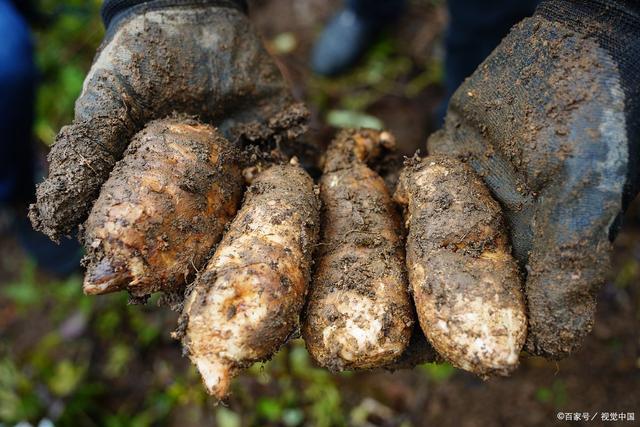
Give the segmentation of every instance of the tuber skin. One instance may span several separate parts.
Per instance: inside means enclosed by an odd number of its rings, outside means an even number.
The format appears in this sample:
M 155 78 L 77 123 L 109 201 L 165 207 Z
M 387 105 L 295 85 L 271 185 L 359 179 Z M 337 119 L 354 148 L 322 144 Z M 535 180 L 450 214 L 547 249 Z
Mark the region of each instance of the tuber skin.
M 485 377 L 495 374 L 506 375 L 517 367 L 520 352 L 526 339 L 527 322 L 521 280 L 516 262 L 511 255 L 500 207 L 479 178 L 468 165 L 444 155 L 410 160 L 401 174 L 394 199 L 405 207 L 405 223 L 408 229 L 407 244 L 407 266 L 420 325 L 436 351 L 455 366 Z
M 380 155 L 383 149 L 393 147 L 393 139 L 389 133 L 370 130 L 348 130 L 341 133 L 331 144 L 326 155 L 323 175 L 320 181 L 321 210 L 321 241 L 316 256 L 317 261 L 302 330 L 308 350 L 318 364 L 333 371 L 384 367 L 399 358 L 407 347 L 411 337 L 414 320 L 405 268 L 401 220 L 383 179 L 365 164 Z
M 173 118 L 151 122 L 144 130 L 137 134 L 103 186 L 84 226 L 81 238 L 87 253 L 84 262 L 87 269 L 83 286 L 85 294 L 96 295 L 127 289 L 133 296 L 141 297 L 160 290 L 167 291 L 182 288 L 206 262 L 215 244 L 220 240 L 225 226 L 235 215 L 242 196 L 243 183 L 236 150 L 213 127 L 187 119 Z
M 257 175 L 248 189 L 242 206 L 206 268 L 195 281 L 193 290 L 186 300 L 182 322 L 186 323 L 183 343 L 191 360 L 198 368 L 209 393 L 222 400 L 227 394 L 231 379 L 242 369 L 255 362 L 269 359 L 297 328 L 310 276 L 312 252 L 317 240 L 319 221 L 319 202 L 312 179 L 297 165 L 275 165 Z

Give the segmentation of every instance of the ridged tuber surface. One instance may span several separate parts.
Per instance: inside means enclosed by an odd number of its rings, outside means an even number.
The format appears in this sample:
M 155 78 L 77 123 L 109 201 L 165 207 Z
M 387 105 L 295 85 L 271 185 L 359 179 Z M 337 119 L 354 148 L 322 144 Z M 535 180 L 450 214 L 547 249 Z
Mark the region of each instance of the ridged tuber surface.
M 152 122 L 142 131 L 136 135 L 126 151 L 123 160 L 118 162 L 102 189 L 83 228 L 82 241 L 86 249 L 84 291 L 91 295 L 108 293 L 126 288 L 133 296 L 143 296 L 161 290 L 173 290 L 182 287 L 206 262 L 214 246 L 221 238 L 225 225 L 235 216 L 242 194 L 242 178 L 236 151 L 213 127 L 187 119 L 174 118 Z
M 310 275 L 312 252 L 317 240 L 319 221 L 319 203 L 312 180 L 298 165 L 278 165 L 271 167 L 258 175 L 246 192 L 243 205 L 206 268 L 197 278 L 192 292 L 186 301 L 183 318 L 186 323 L 183 341 L 190 358 L 200 372 L 208 391 L 220 400 L 227 394 L 231 379 L 238 371 L 254 362 L 269 359 L 295 330 L 298 325 Z
M 383 149 L 394 144 L 390 133 L 370 130 L 349 131 L 341 133 L 332 143 L 327 151 L 323 175 L 320 182 L 322 207 L 321 216 L 321 241 L 316 257 L 316 265 L 302 331 L 308 350 L 317 363 L 332 370 L 377 368 L 385 366 L 399 358 L 409 343 L 412 331 L 413 317 L 404 262 L 404 251 L 400 218 L 382 178 L 367 166 L 366 162 L 375 159 Z
M 517 366 L 520 352 L 525 341 L 527 322 L 519 272 L 516 262 L 511 255 L 500 207 L 479 178 L 468 165 L 452 158 L 436 156 L 408 162 L 401 175 L 394 199 L 405 206 L 405 219 L 408 230 L 407 245 L 407 266 L 418 316 L 423 331 L 439 354 L 456 366 L 484 377 L 494 374 L 506 375 Z

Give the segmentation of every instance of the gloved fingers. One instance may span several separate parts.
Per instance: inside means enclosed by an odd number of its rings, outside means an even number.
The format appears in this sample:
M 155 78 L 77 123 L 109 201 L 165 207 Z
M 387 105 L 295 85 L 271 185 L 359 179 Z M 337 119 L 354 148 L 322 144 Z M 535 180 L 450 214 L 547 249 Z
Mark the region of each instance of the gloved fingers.
M 456 157 L 468 163 L 481 178 L 491 191 L 494 198 L 498 200 L 503 208 L 508 227 L 511 232 L 512 248 L 513 254 L 519 262 L 521 267 L 525 265 L 531 248 L 531 231 L 529 225 L 531 221 L 532 207 L 534 200 L 530 193 L 523 191 L 527 186 L 521 174 L 502 151 L 494 148 L 478 129 L 466 121 L 459 106 L 454 101 L 449 107 L 446 120 L 446 128 L 435 133 L 428 139 L 427 146 L 429 155 L 440 154 Z
M 621 210 L 624 173 L 616 173 L 623 170 L 626 157 L 619 152 L 611 152 L 613 141 L 585 144 L 579 147 L 565 163 L 562 173 L 540 194 L 532 222 L 533 242 L 527 269 L 526 290 L 529 314 L 529 332 L 527 346 L 529 352 L 551 358 L 561 358 L 579 347 L 584 336 L 588 334 L 593 326 L 597 292 L 605 280 L 605 276 L 610 264 L 611 245 L 609 240 L 610 230 Z M 588 128 L 577 128 L 576 132 L 589 132 Z
M 246 135 L 260 139 L 276 140 L 279 134 L 290 134 L 292 115 L 278 116 L 292 102 L 285 83 L 276 67 L 249 26 L 246 16 L 237 10 L 222 8 L 192 8 L 184 7 L 153 11 L 131 17 L 109 35 L 85 82 L 84 89 L 76 104 L 76 115 L 73 124 L 62 129 L 50 154 L 50 175 L 37 189 L 37 204 L 31 208 L 31 217 L 35 227 L 55 239 L 62 234 L 67 234 L 86 217 L 103 183 L 116 163 L 122 156 L 131 138 L 150 121 L 167 117 L 175 113 L 189 115 L 216 126 L 233 142 L 238 142 L 234 135 Z
M 580 345 L 583 338 L 590 332 L 594 322 L 596 293 L 604 280 L 604 275 L 608 266 L 610 249 L 608 240 L 603 235 L 599 238 L 589 235 L 568 236 L 566 230 L 570 225 L 561 223 L 549 224 L 543 217 L 565 215 L 556 210 L 570 210 L 572 215 L 581 215 L 579 206 L 570 207 L 549 206 L 547 202 L 545 207 L 538 212 L 537 238 L 529 260 L 526 290 L 529 313 L 529 332 L 526 348 L 530 353 L 553 358 L 560 358 L 568 354 Z
M 274 130 L 280 126 L 291 127 L 282 123 L 286 115 L 289 122 L 299 120 L 301 110 L 296 105 L 291 94 L 291 90 L 275 62 L 264 49 L 260 40 L 253 31 L 246 31 L 237 35 L 239 45 L 235 47 L 232 58 L 216 67 L 208 70 L 207 79 L 211 81 L 211 91 L 206 97 L 207 110 L 215 113 L 206 118 L 219 128 L 230 140 L 235 141 L 239 133 L 243 133 L 247 125 L 252 126 L 254 133 L 258 128 L 262 128 L 261 137 L 267 127 Z M 305 109 L 302 119 L 308 114 Z
M 236 128 L 251 124 L 255 132 L 256 125 L 264 127 L 270 119 L 279 113 L 292 102 L 289 90 L 277 66 L 267 53 L 244 13 L 232 8 L 185 7 L 154 10 L 133 16 L 119 27 L 95 64 L 104 64 L 119 71 L 133 87 L 138 101 L 144 104 L 142 109 L 144 122 L 167 117 L 175 113 L 190 115 L 219 128 L 228 139 L 235 143 Z
M 130 90 L 121 77 L 106 68 L 91 73 L 85 82 L 85 89 L 76 103 L 76 117 L 72 124 L 61 129 L 49 154 L 49 176 L 45 181 L 38 185 L 36 190 L 37 202 L 30 207 L 30 217 L 35 228 L 42 231 L 56 241 L 60 235 L 69 234 L 86 216 L 103 183 L 108 177 L 115 164 L 121 157 L 131 137 L 138 129 L 137 117 L 139 108 L 133 101 Z

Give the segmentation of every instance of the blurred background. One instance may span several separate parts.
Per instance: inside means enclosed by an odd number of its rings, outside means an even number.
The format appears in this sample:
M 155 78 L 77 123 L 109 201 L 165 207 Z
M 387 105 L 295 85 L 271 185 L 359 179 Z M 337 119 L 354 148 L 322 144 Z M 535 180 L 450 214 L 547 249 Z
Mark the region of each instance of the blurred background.
M 16 240 L 9 224 L 0 217 L 0 426 L 217 426 L 224 427 L 257 426 L 544 426 L 558 423 L 557 411 L 585 413 L 633 413 L 640 420 L 640 222 L 636 207 L 628 213 L 625 228 L 617 241 L 613 268 L 600 297 L 596 327 L 580 352 L 559 363 L 525 357 L 520 368 L 512 377 L 483 381 L 445 364 L 426 364 L 410 371 L 331 374 L 313 366 L 300 339 L 290 343 L 270 362 L 256 365 L 234 382 L 229 402 L 218 406 L 206 396 L 198 375 L 170 336 L 178 316 L 152 298 L 146 306 L 127 305 L 127 295 L 83 296 L 80 271 L 62 280 L 41 271 Z M 423 146 L 429 133 L 434 130 L 434 114 L 443 98 L 443 33 L 447 20 L 445 2 L 434 0 L 412 1 L 401 20 L 378 39 L 356 67 L 337 78 L 320 78 L 309 71 L 309 53 L 320 31 L 341 3 L 334 0 L 260 0 L 252 3 L 252 20 L 299 98 L 307 102 L 312 111 L 312 138 L 325 145 L 338 127 L 386 127 L 394 133 L 406 155 Z M 37 0 L 28 19 L 34 32 L 38 81 L 33 134 L 42 171 L 46 166 L 44 157 L 59 128 L 72 120 L 73 106 L 104 30 L 99 17 L 100 0 Z

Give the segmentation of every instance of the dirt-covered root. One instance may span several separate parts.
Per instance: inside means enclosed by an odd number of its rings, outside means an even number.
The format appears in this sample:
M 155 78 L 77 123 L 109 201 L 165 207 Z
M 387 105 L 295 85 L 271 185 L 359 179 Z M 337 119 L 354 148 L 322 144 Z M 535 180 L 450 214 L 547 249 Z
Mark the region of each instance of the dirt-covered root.
M 507 375 L 518 365 L 519 354 L 526 338 L 526 314 L 518 267 L 511 254 L 500 208 L 480 179 L 467 165 L 455 159 L 441 156 L 409 161 L 402 173 L 394 199 L 405 206 L 405 221 L 408 228 L 407 245 L 407 268 L 420 324 L 428 339 L 441 356 L 456 366 L 484 377 L 493 374 Z
M 84 225 L 81 239 L 87 252 L 84 262 L 87 269 L 84 282 L 84 293 L 95 295 L 126 289 L 134 296 L 141 296 L 162 290 L 174 290 L 183 286 L 206 262 L 212 248 L 221 238 L 225 225 L 234 217 L 241 199 L 243 183 L 236 150 L 212 127 L 187 119 L 175 118 L 151 122 L 144 130 L 137 134 L 105 184 Z
M 227 394 L 230 381 L 239 370 L 254 362 L 269 359 L 297 328 L 305 297 L 310 274 L 312 252 L 317 240 L 319 221 L 319 201 L 311 178 L 299 166 L 291 164 L 274 166 L 259 174 L 248 189 L 242 207 L 206 268 L 197 278 L 193 290 L 186 300 L 183 316 L 185 331 L 183 342 L 191 360 L 199 368 L 208 392 L 221 399 Z
M 342 132 L 331 144 L 326 155 L 323 175 L 320 182 L 320 192 L 322 204 L 321 219 L 321 240 L 316 256 L 316 265 L 302 331 L 308 350 L 317 363 L 332 370 L 377 368 L 387 365 L 399 357 L 408 345 L 412 331 L 413 317 L 404 262 L 401 221 L 384 182 L 365 162 L 374 160 L 384 147 L 394 143 L 388 132 L 361 130 Z

